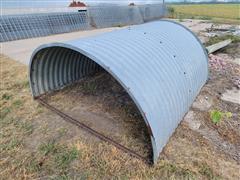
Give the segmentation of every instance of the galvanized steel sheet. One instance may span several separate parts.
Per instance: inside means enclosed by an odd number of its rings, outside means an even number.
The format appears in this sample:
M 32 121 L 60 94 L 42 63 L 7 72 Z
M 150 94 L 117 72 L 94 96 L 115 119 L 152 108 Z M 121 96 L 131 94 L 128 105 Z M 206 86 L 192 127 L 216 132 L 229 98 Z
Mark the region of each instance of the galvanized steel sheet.
M 111 74 L 123 87 L 134 101 L 142 115 L 148 127 L 153 150 L 153 161 L 156 162 L 160 153 L 177 126 L 189 108 L 202 87 L 206 82 L 208 75 L 208 59 L 205 49 L 195 35 L 183 26 L 174 22 L 166 21 L 158 21 L 140 25 L 132 26 L 128 28 L 111 32 L 96 36 L 82 39 L 77 39 L 69 42 L 48 44 L 41 46 L 33 53 L 29 71 L 29 75 L 32 93 L 34 97 L 38 96 L 44 93 L 58 89 L 102 68 Z
M 90 7 L 92 6 L 88 7 L 88 12 L 90 20 L 90 24 L 94 27 L 99 28 L 111 27 L 128 25 L 139 24 L 143 23 L 143 19 L 137 6 L 96 6 Z
M 167 6 L 163 3 L 159 4 L 150 5 L 152 4 L 143 5 L 140 5 L 139 8 L 143 21 L 146 22 L 164 17 L 167 11 L 166 7 Z

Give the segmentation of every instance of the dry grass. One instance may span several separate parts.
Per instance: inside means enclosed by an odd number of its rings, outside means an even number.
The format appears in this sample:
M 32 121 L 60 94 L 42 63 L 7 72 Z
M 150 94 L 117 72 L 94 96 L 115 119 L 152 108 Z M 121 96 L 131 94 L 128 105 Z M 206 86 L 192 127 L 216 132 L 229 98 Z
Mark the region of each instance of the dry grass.
M 64 112 L 74 117 L 83 123 L 86 124 L 92 128 L 97 130 L 103 134 L 116 140 L 120 143 L 130 148 L 146 157 L 150 158 L 151 154 L 150 139 L 143 119 L 142 118 L 135 105 L 129 96 L 116 80 L 109 74 L 104 71 L 96 74 L 94 76 L 85 78 L 79 82 L 69 86 L 61 90 L 45 96 L 45 98 L 48 102 Z M 65 104 L 69 104 L 66 108 Z
M 214 44 L 225 40 L 230 39 L 232 40 L 233 45 L 240 42 L 240 37 L 235 35 L 227 35 L 223 36 L 218 36 L 210 37 L 208 41 L 204 44 L 206 47 Z
M 1 76 L 1 96 L 0 105 L 1 109 L 0 128 L 0 179 L 60 179 L 216 179 L 220 178 L 227 179 L 237 179 L 239 176 L 239 164 L 234 160 L 221 151 L 215 149 L 211 142 L 189 128 L 184 123 L 180 125 L 164 150 L 158 163 L 154 167 L 150 167 L 141 161 L 131 157 L 108 144 L 97 140 L 73 125 L 66 122 L 54 114 L 38 105 L 38 103 L 32 100 L 29 89 L 27 78 L 27 67 L 11 60 L 1 54 L 0 58 Z M 203 117 L 202 121 L 206 121 Z

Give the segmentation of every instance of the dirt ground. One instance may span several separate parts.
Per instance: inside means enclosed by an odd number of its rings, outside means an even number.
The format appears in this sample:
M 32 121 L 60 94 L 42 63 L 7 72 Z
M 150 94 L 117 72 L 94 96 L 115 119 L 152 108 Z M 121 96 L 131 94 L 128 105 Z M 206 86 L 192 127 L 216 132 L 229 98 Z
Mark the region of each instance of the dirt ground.
M 233 43 L 232 45 L 210 56 L 209 65 L 209 80 L 178 127 L 161 154 L 159 161 L 155 166 L 150 166 L 139 160 L 92 136 L 83 130 L 64 120 L 57 115 L 46 109 L 32 99 L 29 88 L 27 76 L 27 67 L 14 61 L 3 55 L 0 56 L 1 79 L 1 93 L 0 108 L 1 112 L 0 125 L 0 179 L 135 179 L 239 179 L 240 175 L 240 105 L 222 99 L 223 94 L 232 89 L 239 90 L 235 79 L 239 77 L 240 67 L 238 61 L 240 53 L 237 49 L 240 43 Z M 124 145 L 149 158 L 151 154 L 151 148 L 145 126 L 141 117 L 134 104 L 118 83 L 104 71 L 80 81 L 57 92 L 49 94 L 44 97 L 48 102 L 96 130 L 110 137 Z M 210 115 L 212 111 L 217 111 L 223 114 L 231 113 L 231 116 L 223 116 L 219 123 L 214 123 Z M 202 26 L 211 26 L 201 22 L 196 33 L 204 39 L 209 40 L 209 35 Z M 192 26 L 197 30 L 197 25 Z

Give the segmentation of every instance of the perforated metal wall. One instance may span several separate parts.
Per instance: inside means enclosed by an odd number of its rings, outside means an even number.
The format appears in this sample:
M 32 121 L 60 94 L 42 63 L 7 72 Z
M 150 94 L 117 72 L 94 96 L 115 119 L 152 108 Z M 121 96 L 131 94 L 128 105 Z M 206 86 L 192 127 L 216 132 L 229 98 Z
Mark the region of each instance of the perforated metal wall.
M 121 26 L 137 24 L 153 20 L 158 19 L 164 16 L 165 12 L 165 4 L 150 4 L 152 5 L 128 6 L 99 6 L 87 7 L 86 11 L 81 11 L 77 13 L 77 9 L 74 9 L 76 12 L 72 12 L 46 13 L 46 12 L 39 14 L 26 14 L 4 15 L 0 17 L 0 42 L 22 39 L 28 38 L 45 36 L 53 34 L 63 33 L 81 30 L 85 30 L 93 28 L 101 28 L 117 26 Z
M 0 42 L 15 40 L 28 38 L 35 37 L 39 37 L 48 35 L 75 31 L 80 30 L 85 30 L 90 28 L 88 18 L 86 12 L 69 12 L 67 13 L 52 13 L 32 14 L 10 15 L 0 17 Z

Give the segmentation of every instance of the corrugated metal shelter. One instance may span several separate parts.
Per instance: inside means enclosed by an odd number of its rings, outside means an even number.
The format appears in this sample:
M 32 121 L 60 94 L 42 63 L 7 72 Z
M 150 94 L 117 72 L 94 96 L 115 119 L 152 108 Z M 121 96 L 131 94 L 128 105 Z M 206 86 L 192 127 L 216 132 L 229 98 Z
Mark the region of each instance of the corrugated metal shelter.
M 123 87 L 128 93 L 140 111 L 147 126 L 151 140 L 153 152 L 153 161 L 156 162 L 157 158 L 170 137 L 189 108 L 202 87 L 206 82 L 208 75 L 208 58 L 205 49 L 195 35 L 183 26 L 174 22 L 166 21 L 158 21 L 134 26 L 89 38 L 79 39 L 64 43 L 56 43 L 43 45 L 36 49 L 32 56 L 29 72 L 30 83 L 33 96 L 36 97 L 47 92 L 56 90 L 97 71 L 102 68 L 111 74 Z

